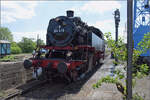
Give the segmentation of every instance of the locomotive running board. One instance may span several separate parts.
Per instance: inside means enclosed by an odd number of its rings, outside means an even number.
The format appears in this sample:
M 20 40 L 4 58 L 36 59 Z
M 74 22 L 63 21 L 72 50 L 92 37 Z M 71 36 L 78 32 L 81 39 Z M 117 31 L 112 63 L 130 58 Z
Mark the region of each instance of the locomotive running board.
M 48 46 L 44 45 L 46 46 L 40 46 L 40 48 L 42 48 L 52 50 L 74 50 L 83 49 L 87 49 L 93 51 L 95 51 L 95 47 L 93 47 L 89 45 L 79 45 L 74 47 L 70 46 L 59 47 L 57 46 Z

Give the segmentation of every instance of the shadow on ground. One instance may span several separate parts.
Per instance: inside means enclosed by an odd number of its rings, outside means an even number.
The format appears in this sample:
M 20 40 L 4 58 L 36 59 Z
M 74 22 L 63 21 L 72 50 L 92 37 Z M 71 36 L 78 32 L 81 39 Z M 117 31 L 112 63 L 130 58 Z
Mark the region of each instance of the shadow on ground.
M 48 83 L 44 84 L 38 88 L 33 90 L 31 90 L 31 92 L 25 94 L 21 96 L 22 97 L 17 99 L 22 99 L 20 98 L 28 99 L 33 99 L 31 100 L 38 99 L 44 100 L 46 99 L 51 100 L 55 99 L 54 100 L 60 99 L 63 96 L 71 94 L 77 94 L 88 80 L 90 79 L 97 70 L 101 68 L 102 64 L 96 66 L 95 67 L 91 72 L 87 73 L 85 77 L 83 77 L 85 78 L 81 80 L 74 83 L 72 83 L 68 85 L 63 82 L 65 81 L 60 80 L 62 81 L 51 82 L 53 83 Z

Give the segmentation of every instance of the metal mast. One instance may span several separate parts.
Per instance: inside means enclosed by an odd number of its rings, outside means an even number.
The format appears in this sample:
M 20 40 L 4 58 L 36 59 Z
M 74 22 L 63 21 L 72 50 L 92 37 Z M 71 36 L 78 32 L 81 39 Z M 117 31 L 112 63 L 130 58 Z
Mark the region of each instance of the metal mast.
M 132 10 L 133 6 L 133 0 L 127 0 L 127 44 L 128 48 L 127 52 L 128 56 L 127 59 L 128 57 L 127 62 L 127 83 L 126 84 L 127 88 L 127 92 L 126 90 L 127 94 L 127 100 L 132 100 L 132 62 L 133 48 L 133 44 L 132 46 L 133 42 L 133 27 L 132 29 L 133 25 L 133 8 Z
M 150 1 L 150 0 L 134 0 L 134 11 L 133 26 L 133 33 L 134 45 L 135 49 L 136 47 L 143 37 L 145 33 L 146 34 L 148 32 L 150 32 L 150 3 L 149 5 Z M 146 55 L 150 54 L 150 51 L 144 54 L 141 55 L 143 56 L 148 56 Z

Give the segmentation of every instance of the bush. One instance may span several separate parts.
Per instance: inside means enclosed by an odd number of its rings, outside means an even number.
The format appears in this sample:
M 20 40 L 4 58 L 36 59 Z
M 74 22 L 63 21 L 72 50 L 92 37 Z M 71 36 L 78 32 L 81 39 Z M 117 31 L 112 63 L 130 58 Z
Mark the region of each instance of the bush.
M 17 54 L 22 53 L 22 52 L 21 48 L 17 47 L 11 47 L 11 53 L 13 54 Z
M 18 43 L 18 45 L 22 50 L 23 53 L 31 53 L 36 47 L 36 43 L 33 41 L 31 40 L 34 40 L 29 38 L 23 37 L 21 42 Z

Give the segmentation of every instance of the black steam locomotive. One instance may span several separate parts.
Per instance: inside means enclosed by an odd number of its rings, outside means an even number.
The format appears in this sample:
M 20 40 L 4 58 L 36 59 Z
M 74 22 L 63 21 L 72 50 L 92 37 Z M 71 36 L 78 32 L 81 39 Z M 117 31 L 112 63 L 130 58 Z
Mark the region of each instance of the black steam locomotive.
M 69 81 L 69 82 L 74 81 L 81 78 L 82 75 L 92 70 L 95 65 L 100 62 L 101 59 L 104 59 L 105 48 L 103 34 L 100 30 L 92 26 L 88 26 L 87 24 L 82 21 L 80 17 L 74 17 L 74 12 L 72 11 L 67 11 L 67 16 L 61 16 L 54 18 L 49 21 L 49 24 L 47 30 L 46 41 L 46 45 L 44 46 L 40 46 L 40 49 L 38 49 L 37 54 L 32 58 L 28 60 L 25 60 L 24 63 L 25 68 L 29 68 L 33 65 L 36 78 L 37 77 L 43 75 L 47 77 L 48 78 L 54 78 L 55 76 L 59 76 L 63 77 Z M 42 55 L 40 51 L 41 49 L 45 49 L 48 51 L 47 52 L 44 57 Z

